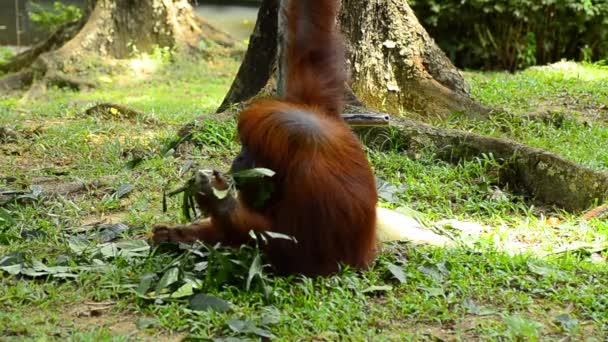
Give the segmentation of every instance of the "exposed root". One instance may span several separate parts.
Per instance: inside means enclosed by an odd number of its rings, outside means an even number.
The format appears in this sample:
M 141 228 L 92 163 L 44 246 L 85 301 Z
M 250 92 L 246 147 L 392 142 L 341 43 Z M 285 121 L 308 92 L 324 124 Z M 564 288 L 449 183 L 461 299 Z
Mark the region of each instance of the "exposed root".
M 0 91 L 8 91 L 19 90 L 31 85 L 33 81 L 34 77 L 34 72 L 29 69 L 9 74 L 1 78 L 0 79 Z
M 608 198 L 608 173 L 593 170 L 570 161 L 550 152 L 505 139 L 489 137 L 465 131 L 437 128 L 418 121 L 402 118 L 394 118 L 390 128 L 396 129 L 396 136 L 408 150 L 433 147 L 438 157 L 451 162 L 456 162 L 490 154 L 498 161 L 502 163 L 503 168 L 500 175 L 501 182 L 510 185 L 512 189 L 531 196 L 536 200 L 542 203 L 554 205 L 569 211 L 580 211 Z M 386 129 L 379 128 L 361 130 L 373 144 L 380 145 L 391 136 L 395 138 L 395 134 L 387 134 Z M 351 107 L 349 112 L 360 113 L 377 113 L 368 109 L 357 107 Z
M 93 116 L 98 115 L 109 117 L 117 117 L 129 119 L 134 119 L 138 117 L 143 117 L 146 115 L 144 113 L 131 108 L 125 106 L 112 103 L 101 103 L 88 108 L 84 114 Z
M 95 83 L 82 79 L 73 76 L 69 76 L 59 72 L 55 71 L 48 71 L 45 75 L 43 80 L 47 85 L 56 86 L 62 88 L 69 88 L 73 90 L 84 90 L 94 88 L 97 86 Z
M 581 218 L 584 220 L 591 220 L 591 219 L 600 217 L 606 214 L 608 214 L 608 204 L 604 204 L 589 211 Z
M 16 55 L 7 63 L 0 65 L 0 72 L 16 72 L 28 67 L 42 54 L 44 53 L 58 48 L 75 36 L 84 24 L 84 20 L 76 20 L 63 24 L 45 40 L 35 45 L 31 48 Z
M 143 112 L 137 110 L 126 106 L 113 103 L 101 103 L 93 106 L 85 110 L 84 114 L 90 116 L 100 116 L 109 119 L 125 119 L 131 121 L 135 121 L 139 119 L 144 121 L 144 123 L 158 126 L 163 124 L 163 123 L 154 118 L 147 115 Z

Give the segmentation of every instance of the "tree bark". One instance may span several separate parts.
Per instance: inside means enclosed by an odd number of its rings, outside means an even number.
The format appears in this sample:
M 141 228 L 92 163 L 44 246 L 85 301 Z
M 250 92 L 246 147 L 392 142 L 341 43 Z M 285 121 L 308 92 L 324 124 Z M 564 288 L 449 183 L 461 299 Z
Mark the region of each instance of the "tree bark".
M 278 0 L 265 0 L 260 7 L 255 27 L 250 38 L 250 43 L 244 58 L 233 82 L 229 90 L 222 103 L 217 110 L 218 113 L 227 110 L 230 105 L 242 102 L 258 94 L 261 89 L 266 86 L 276 68 L 277 42 L 277 36 Z
M 227 34 L 215 29 L 197 17 L 187 0 L 143 0 L 135 2 L 128 0 L 98 0 L 87 22 L 76 36 L 46 58 L 57 62 L 60 69 L 79 60 L 83 53 L 90 53 L 117 58 L 125 58 L 135 49 L 139 51 L 148 51 L 155 46 L 165 47 L 186 46 L 197 49 L 201 39 L 210 39 L 222 45 L 230 46 L 234 43 Z
M 345 97 L 349 104 L 362 104 L 394 113 L 406 112 L 420 117 L 435 116 L 444 117 L 454 112 L 463 112 L 469 116 L 484 117 L 491 110 L 470 99 L 469 88 L 463 77 L 420 25 L 409 5 L 403 0 L 343 0 L 341 17 L 339 21 L 348 43 L 348 61 L 352 78 Z M 264 0 L 246 56 L 228 94 L 216 112 L 225 111 L 230 104 L 244 101 L 258 94 L 276 74 L 276 94 L 281 96 L 283 77 L 282 49 L 284 34 L 284 20 L 278 7 L 284 6 L 287 0 Z
M 403 111 L 416 113 L 420 117 L 436 116 L 444 117 L 454 112 L 463 112 L 468 115 L 484 117 L 490 110 L 469 98 L 469 88 L 462 75 L 435 43 L 418 21 L 410 6 L 403 0 L 343 0 L 340 21 L 342 29 L 349 43 L 348 58 L 351 74 L 351 86 L 363 103 L 370 107 L 396 113 Z

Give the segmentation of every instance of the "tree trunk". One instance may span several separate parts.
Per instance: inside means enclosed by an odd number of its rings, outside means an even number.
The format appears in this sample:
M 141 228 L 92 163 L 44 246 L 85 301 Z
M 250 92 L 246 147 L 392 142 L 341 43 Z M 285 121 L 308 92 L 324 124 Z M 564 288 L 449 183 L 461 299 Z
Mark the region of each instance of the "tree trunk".
M 0 67 L 0 71 L 13 72 L 32 67 L 34 77 L 27 78 L 30 82 L 39 80 L 25 97 L 27 98 L 43 92 L 48 81 L 62 79 L 71 82 L 59 82 L 78 89 L 86 83 L 62 74 L 75 72 L 80 61 L 87 55 L 116 58 L 124 58 L 134 51 L 150 51 L 154 46 L 198 49 L 201 40 L 210 40 L 223 46 L 234 46 L 234 41 L 229 35 L 214 28 L 196 15 L 188 0 L 96 0 L 92 8 L 85 12 L 89 15 L 79 21 L 68 23 L 49 36 L 47 40 L 16 56 L 8 63 Z M 9 75 L 0 80 L 5 89 L 21 83 L 14 82 L 15 77 Z M 24 70 L 23 75 L 32 73 Z
M 351 83 L 345 95 L 347 103 L 367 106 L 394 113 L 407 112 L 423 117 L 432 115 L 443 117 L 458 111 L 477 117 L 485 116 L 490 110 L 469 98 L 469 89 L 463 77 L 420 25 L 409 5 L 403 0 L 343 0 L 340 23 L 349 45 L 348 59 L 351 75 Z M 277 8 L 285 5 L 287 0 L 264 0 L 258 18 L 246 56 L 234 81 L 218 112 L 226 110 L 229 105 L 247 100 L 261 91 L 274 76 L 277 80 L 276 93 L 281 95 L 284 70 L 282 59 L 282 47 L 285 22 Z
M 231 46 L 232 42 L 231 38 L 224 33 L 215 29 L 197 17 L 187 0 L 142 0 L 135 2 L 128 0 L 98 0 L 87 22 L 77 35 L 59 49 L 46 58 L 57 63 L 60 70 L 80 59 L 83 53 L 93 53 L 98 55 L 119 58 L 125 58 L 135 49 L 139 51 L 148 51 L 155 46 L 165 47 L 184 46 L 198 49 L 201 39 L 210 39 L 222 45 Z
M 83 26 L 86 20 L 81 19 L 65 23 L 48 36 L 45 40 L 18 54 L 12 58 L 6 63 L 0 65 L 0 72 L 16 72 L 28 67 L 37 59 L 40 54 L 59 48 L 67 41 L 73 38 Z
M 267 84 L 273 73 L 276 67 L 277 43 L 277 34 L 278 0 L 265 0 L 262 4 L 258 12 L 257 21 L 250 39 L 249 47 L 233 82 L 217 112 L 224 112 L 230 105 L 244 101 L 254 96 Z
M 361 100 L 369 107 L 396 113 L 403 111 L 415 113 L 422 117 L 433 116 L 445 117 L 453 112 L 462 112 L 475 116 L 485 116 L 490 110 L 470 99 L 468 86 L 463 77 L 420 24 L 407 2 L 403 0 L 343 0 L 340 21 L 342 29 L 349 43 L 348 57 L 351 75 L 351 87 Z

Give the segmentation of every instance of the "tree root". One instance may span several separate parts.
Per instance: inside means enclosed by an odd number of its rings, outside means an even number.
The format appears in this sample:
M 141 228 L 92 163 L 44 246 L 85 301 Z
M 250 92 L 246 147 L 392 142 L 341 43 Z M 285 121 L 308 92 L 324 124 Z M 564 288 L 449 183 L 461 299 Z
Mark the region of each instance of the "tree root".
M 97 86 L 95 83 L 82 79 L 73 76 L 69 76 L 59 72 L 55 71 L 47 71 L 44 77 L 43 81 L 45 81 L 47 85 L 56 86 L 62 88 L 69 88 L 73 90 L 82 90 L 94 88 Z
M 11 72 L 16 72 L 29 67 L 41 54 L 58 48 L 77 34 L 84 24 L 85 20 L 76 20 L 64 24 L 55 31 L 45 40 L 35 45 L 31 48 L 20 53 L 12 57 L 10 61 L 4 64 L 0 65 L 0 72 L 8 73 Z
M 554 205 L 569 211 L 581 211 L 608 199 L 608 173 L 597 171 L 584 167 L 550 152 L 505 139 L 489 137 L 465 131 L 437 128 L 424 123 L 404 118 L 394 118 L 389 129 L 396 129 L 399 139 L 404 142 L 406 150 L 433 147 L 439 158 L 451 162 L 458 162 L 491 153 L 503 166 L 500 177 L 502 183 L 510 185 L 514 190 L 531 196 L 539 202 Z M 365 128 L 359 131 L 376 145 L 387 139 L 386 128 Z M 349 107 L 347 113 L 378 113 L 362 107 Z
M 163 126 L 164 123 L 140 111 L 126 106 L 113 103 L 99 103 L 85 110 L 83 115 L 92 116 L 100 116 L 107 119 L 116 119 L 133 121 L 142 120 L 145 124 L 157 126 Z
M 138 117 L 143 117 L 146 115 L 144 113 L 131 108 L 125 106 L 112 103 L 100 103 L 89 108 L 85 110 L 85 114 L 91 116 L 100 115 L 104 116 L 117 117 L 129 119 L 134 119 Z
M 40 80 L 36 81 L 36 72 L 31 69 L 26 69 L 18 72 L 12 73 L 0 79 L 0 90 L 5 91 L 13 91 L 23 89 L 29 86 L 32 87 L 25 96 L 26 99 L 36 98 L 46 91 L 46 86 L 56 86 L 62 88 L 69 88 L 73 90 L 83 90 L 97 87 L 96 84 L 80 78 L 66 75 L 57 71 L 44 71 Z
M 0 78 L 0 91 L 10 91 L 22 89 L 32 84 L 34 77 L 34 72 L 29 69 L 13 73 L 12 73 Z

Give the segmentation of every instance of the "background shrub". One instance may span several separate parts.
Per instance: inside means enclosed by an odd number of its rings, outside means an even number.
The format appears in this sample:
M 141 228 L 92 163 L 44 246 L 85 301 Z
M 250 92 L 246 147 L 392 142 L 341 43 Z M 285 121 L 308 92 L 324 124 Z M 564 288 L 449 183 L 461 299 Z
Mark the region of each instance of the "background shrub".
M 81 9 L 73 5 L 65 4 L 59 1 L 55 1 L 52 6 L 52 8 L 48 8 L 35 2 L 30 3 L 29 17 L 32 22 L 39 26 L 39 28 L 49 33 L 54 31 L 64 23 L 78 19 L 83 15 Z
M 502 69 L 513 70 L 537 64 L 545 64 L 557 61 L 563 58 L 588 61 L 604 59 L 608 56 L 608 0 L 408 0 L 417 16 L 429 33 L 457 66 L 463 68 Z

